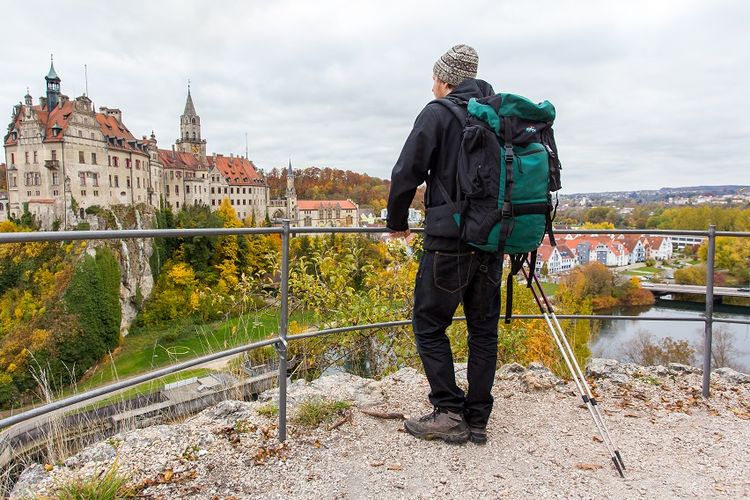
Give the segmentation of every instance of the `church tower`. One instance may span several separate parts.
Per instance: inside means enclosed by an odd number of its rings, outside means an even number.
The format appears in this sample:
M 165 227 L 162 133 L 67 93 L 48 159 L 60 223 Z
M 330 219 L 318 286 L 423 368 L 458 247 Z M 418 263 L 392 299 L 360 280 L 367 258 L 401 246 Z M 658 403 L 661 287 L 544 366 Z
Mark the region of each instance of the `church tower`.
M 298 221 L 298 207 L 297 196 L 294 184 L 294 175 L 290 158 L 287 173 L 287 181 L 286 196 L 285 196 L 287 207 L 287 216 L 295 226 Z
M 49 73 L 45 78 L 46 82 L 46 98 L 47 110 L 52 111 L 57 105 L 59 101 L 60 91 L 60 84 L 61 80 L 55 71 L 51 56 L 51 63 Z
M 190 87 L 188 84 L 188 93 L 184 111 L 180 118 L 180 138 L 176 142 L 176 149 L 181 152 L 187 152 L 201 157 L 204 161 L 206 157 L 206 141 L 201 138 L 201 131 L 200 118 L 197 114 L 193 102 L 190 91 Z

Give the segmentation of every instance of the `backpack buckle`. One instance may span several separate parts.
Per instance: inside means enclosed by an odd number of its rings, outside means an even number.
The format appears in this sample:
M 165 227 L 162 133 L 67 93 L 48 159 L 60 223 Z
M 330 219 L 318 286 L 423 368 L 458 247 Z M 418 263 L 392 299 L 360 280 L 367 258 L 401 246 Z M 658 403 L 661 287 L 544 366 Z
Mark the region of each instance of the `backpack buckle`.
M 512 210 L 512 206 L 510 202 L 504 202 L 501 213 L 503 219 L 507 218 L 511 218 L 513 215 Z

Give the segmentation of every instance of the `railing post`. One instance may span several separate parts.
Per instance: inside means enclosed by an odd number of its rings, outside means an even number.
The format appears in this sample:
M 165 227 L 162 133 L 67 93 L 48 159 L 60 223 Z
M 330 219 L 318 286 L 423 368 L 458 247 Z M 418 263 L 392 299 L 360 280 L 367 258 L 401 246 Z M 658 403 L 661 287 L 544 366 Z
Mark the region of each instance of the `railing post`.
M 279 408 L 278 413 L 279 417 L 278 434 L 278 438 L 280 442 L 284 442 L 286 438 L 287 374 L 287 359 L 288 353 L 287 346 L 288 324 L 289 252 L 290 220 L 285 218 L 282 222 L 283 226 L 281 250 L 282 254 L 281 267 L 280 287 L 281 297 L 281 306 L 279 332 L 280 341 L 278 346 L 279 360 L 279 372 L 278 376 L 279 396 Z
M 706 288 L 705 303 L 705 323 L 704 346 L 703 381 L 702 394 L 704 398 L 709 398 L 711 367 L 712 341 L 712 331 L 714 300 L 713 296 L 714 282 L 715 254 L 716 226 L 711 224 L 708 231 L 707 254 Z

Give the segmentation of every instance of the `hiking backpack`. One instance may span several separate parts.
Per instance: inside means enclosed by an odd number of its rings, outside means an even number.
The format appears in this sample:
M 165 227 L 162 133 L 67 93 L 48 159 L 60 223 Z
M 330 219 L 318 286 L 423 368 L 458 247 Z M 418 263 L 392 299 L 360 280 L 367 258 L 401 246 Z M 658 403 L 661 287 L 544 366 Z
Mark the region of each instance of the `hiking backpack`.
M 524 262 L 528 261 L 532 277 L 535 270 L 537 250 L 545 235 L 549 235 L 551 245 L 556 246 L 551 224 L 557 207 L 552 204 L 552 193 L 560 189 L 560 165 L 552 127 L 555 116 L 554 106 L 547 101 L 538 104 L 518 95 L 502 93 L 464 103 L 444 99 L 435 101 L 448 108 L 463 126 L 462 140 L 458 156 L 456 198 L 454 202 L 437 176 L 435 178 L 441 193 L 451 206 L 453 219 L 459 228 L 460 238 L 468 244 L 486 252 L 505 254 L 510 256 L 511 268 L 507 283 L 505 323 L 509 322 L 511 313 L 513 277 L 519 272 Z

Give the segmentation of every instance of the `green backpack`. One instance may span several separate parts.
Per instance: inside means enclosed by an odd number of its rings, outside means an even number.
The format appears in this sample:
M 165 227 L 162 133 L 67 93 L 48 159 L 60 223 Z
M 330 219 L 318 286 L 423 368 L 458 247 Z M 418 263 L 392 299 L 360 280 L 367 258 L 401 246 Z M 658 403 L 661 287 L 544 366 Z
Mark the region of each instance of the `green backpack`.
M 512 304 L 512 276 L 517 274 L 524 262 L 528 261 L 532 274 L 535 268 L 537 250 L 545 235 L 549 235 L 551 245 L 555 245 L 552 223 L 556 206 L 553 206 L 551 193 L 560 189 L 560 165 L 552 127 L 555 116 L 554 106 L 547 101 L 538 104 L 518 95 L 501 93 L 486 98 L 472 99 L 467 103 L 443 99 L 435 101 L 449 108 L 464 126 L 457 167 L 457 200 L 450 202 L 461 240 L 485 252 L 509 254 L 512 266 L 508 281 L 506 317 L 508 323 Z M 447 201 L 451 199 L 442 183 L 436 178 L 438 187 Z

